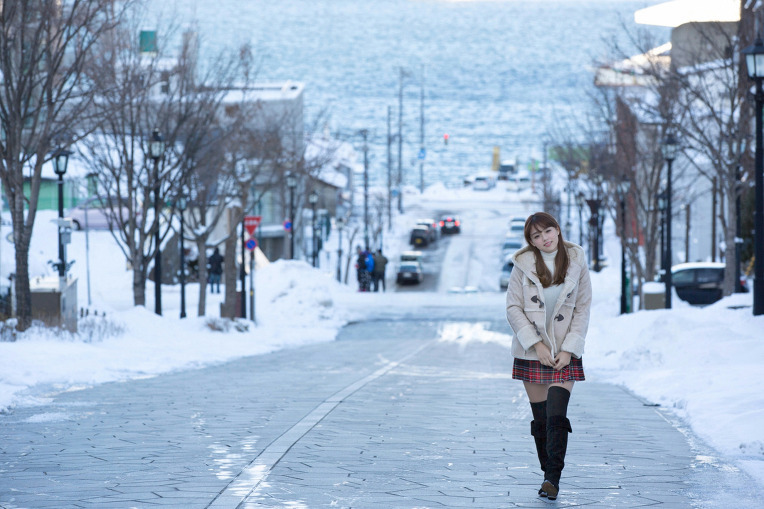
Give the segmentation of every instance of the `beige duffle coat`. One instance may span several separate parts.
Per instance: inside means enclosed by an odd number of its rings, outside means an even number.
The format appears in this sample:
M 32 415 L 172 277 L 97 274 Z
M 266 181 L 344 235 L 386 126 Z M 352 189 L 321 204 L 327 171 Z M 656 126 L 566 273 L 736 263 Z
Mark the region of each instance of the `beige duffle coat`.
M 512 257 L 514 264 L 506 294 L 506 307 L 507 319 L 514 333 L 511 350 L 513 357 L 530 360 L 538 360 L 534 345 L 542 340 L 550 349 L 553 357 L 560 351 L 570 352 L 575 358 L 581 358 L 584 352 L 585 339 L 588 327 L 591 304 L 591 285 L 585 253 L 581 247 L 565 241 L 564 246 L 569 256 L 570 261 L 562 292 L 553 307 L 553 317 L 550 335 L 546 329 L 546 305 L 542 286 L 535 272 L 535 256 L 532 247 L 526 246 L 515 253 Z

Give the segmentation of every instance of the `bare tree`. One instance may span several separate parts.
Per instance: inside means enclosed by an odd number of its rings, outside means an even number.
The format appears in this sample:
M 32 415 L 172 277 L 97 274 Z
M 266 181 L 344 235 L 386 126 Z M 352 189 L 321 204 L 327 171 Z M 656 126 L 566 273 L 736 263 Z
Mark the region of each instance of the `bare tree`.
M 97 43 L 117 25 L 130 2 L 115 3 L 111 0 L 71 0 L 67 2 L 52 2 L 44 0 L 28 0 L 0 3 L 0 102 L 0 176 L 11 213 L 15 250 L 15 289 L 19 330 L 24 330 L 31 325 L 31 300 L 28 259 L 30 243 L 38 206 L 42 167 L 49 159 L 49 154 L 56 145 L 73 141 L 72 126 L 78 125 L 88 116 L 93 99 L 93 84 L 83 72 Z M 29 181 L 29 192 L 25 193 L 24 182 Z
M 179 56 L 169 57 L 160 48 L 167 45 L 173 31 L 158 35 L 159 45 L 153 54 L 140 53 L 137 36 L 139 20 L 124 24 L 100 48 L 89 69 L 97 86 L 98 100 L 94 107 L 103 117 L 96 130 L 97 135 L 83 140 L 81 154 L 97 178 L 99 195 L 114 219 L 112 233 L 133 270 L 133 297 L 135 305 L 145 305 L 145 289 L 150 267 L 163 243 L 173 230 L 174 204 L 186 185 L 192 165 L 215 139 L 215 119 L 223 93 L 221 84 L 233 79 L 236 68 L 235 59 L 224 55 L 213 59 L 213 64 L 203 71 L 199 66 L 195 39 L 186 36 Z M 164 136 L 166 147 L 164 155 L 154 163 L 149 150 L 150 136 L 155 128 Z M 155 194 L 161 206 L 159 211 L 153 209 Z M 159 231 L 159 244 L 155 239 Z
M 737 216 L 736 201 L 741 191 L 739 180 L 746 153 L 750 146 L 750 130 L 752 109 L 743 109 L 745 93 L 739 82 L 741 42 L 737 32 L 724 23 L 705 23 L 697 27 L 698 43 L 683 51 L 688 66 L 673 69 L 672 77 L 677 82 L 680 92 L 677 97 L 682 108 L 681 117 L 677 123 L 685 146 L 685 151 L 696 172 L 709 182 L 716 181 L 718 188 L 725 197 L 726 209 L 719 217 L 724 237 L 726 266 L 725 271 L 724 295 L 730 295 L 735 289 L 736 257 L 736 230 Z

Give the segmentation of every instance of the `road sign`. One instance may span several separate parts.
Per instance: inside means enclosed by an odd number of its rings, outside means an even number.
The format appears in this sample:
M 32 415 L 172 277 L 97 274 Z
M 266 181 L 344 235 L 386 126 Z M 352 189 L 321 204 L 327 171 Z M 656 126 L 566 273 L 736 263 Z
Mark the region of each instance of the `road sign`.
M 256 239 L 252 238 L 250 238 L 250 239 L 246 241 L 246 248 L 251 251 L 252 251 L 257 247 L 257 243 Z
M 426 159 L 426 149 L 422 148 L 421 148 L 418 154 L 418 158 L 419 160 L 423 160 Z
M 246 230 L 251 237 L 259 225 L 261 221 L 262 217 L 260 216 L 244 216 L 244 225 Z
M 285 230 L 287 231 L 291 231 L 292 227 L 292 223 L 290 220 L 286 220 L 283 224 Z

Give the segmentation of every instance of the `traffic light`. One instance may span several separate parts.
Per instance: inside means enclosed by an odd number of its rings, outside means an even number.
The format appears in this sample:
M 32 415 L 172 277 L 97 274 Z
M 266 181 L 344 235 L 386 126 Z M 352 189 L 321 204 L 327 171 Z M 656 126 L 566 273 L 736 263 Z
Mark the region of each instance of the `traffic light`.
M 444 144 L 447 145 L 449 141 L 449 134 L 447 133 L 446 132 L 443 136 Z

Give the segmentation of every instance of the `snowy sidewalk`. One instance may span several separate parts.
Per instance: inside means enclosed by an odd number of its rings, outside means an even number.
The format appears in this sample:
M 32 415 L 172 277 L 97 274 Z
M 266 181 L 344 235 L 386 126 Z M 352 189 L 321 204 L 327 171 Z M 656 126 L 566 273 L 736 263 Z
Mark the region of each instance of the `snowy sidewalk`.
M 357 323 L 344 329 L 337 341 L 277 351 L 206 368 L 59 394 L 43 406 L 18 408 L 0 418 L 0 508 L 137 507 L 288 507 L 407 508 L 416 507 L 546 507 L 551 503 L 535 496 L 541 480 L 529 427 L 530 413 L 521 384 L 510 379 L 511 359 L 506 348 L 506 323 L 451 323 L 400 320 Z M 575 386 L 569 413 L 573 428 L 558 504 L 597 507 L 757 507 L 759 501 L 745 487 L 754 484 L 745 474 L 720 460 L 686 430 L 656 407 L 648 406 L 623 389 L 591 380 Z

